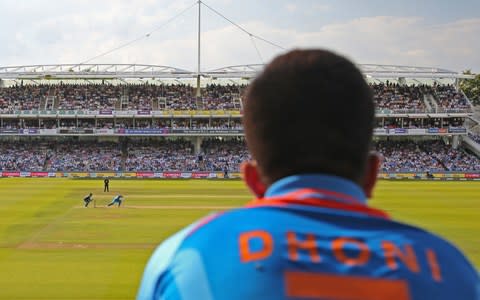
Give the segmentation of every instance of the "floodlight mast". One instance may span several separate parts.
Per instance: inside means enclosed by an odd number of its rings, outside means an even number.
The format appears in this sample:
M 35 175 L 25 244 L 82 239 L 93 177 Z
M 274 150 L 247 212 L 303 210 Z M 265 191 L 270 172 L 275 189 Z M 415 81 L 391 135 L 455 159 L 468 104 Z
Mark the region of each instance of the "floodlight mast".
M 197 41 L 198 39 L 197 52 L 197 82 L 196 93 L 196 97 L 201 97 L 200 82 L 200 77 L 201 57 L 201 52 L 200 54 L 201 48 L 201 4 L 202 4 L 201 0 L 198 0 L 198 34 Z

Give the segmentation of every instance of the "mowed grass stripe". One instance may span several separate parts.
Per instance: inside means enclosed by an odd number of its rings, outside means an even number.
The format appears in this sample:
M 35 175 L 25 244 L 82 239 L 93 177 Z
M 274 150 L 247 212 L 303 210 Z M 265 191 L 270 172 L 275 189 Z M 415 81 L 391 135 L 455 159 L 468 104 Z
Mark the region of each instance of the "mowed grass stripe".
M 19 249 L 81 249 L 150 249 L 156 246 L 156 244 L 146 243 L 136 243 L 138 244 L 130 243 L 109 243 L 111 244 L 103 243 L 75 243 L 53 242 L 27 242 L 22 244 L 17 247 Z
M 1 199 L 0 204 L 0 214 L 3 216 L 0 219 L 0 246 L 13 245 L 21 243 L 34 237 L 37 232 L 43 230 L 67 213 L 72 205 L 65 200 L 70 191 L 57 188 L 60 182 L 55 180 L 49 181 L 43 181 L 40 185 L 37 181 L 30 182 L 24 179 L 15 178 L 0 180 Z
M 239 206 L 222 206 L 208 205 L 204 206 L 200 205 L 201 206 L 181 205 L 123 205 L 120 207 L 115 206 L 111 207 L 103 206 L 98 206 L 94 208 L 99 209 L 113 209 L 117 208 L 124 209 L 165 209 L 169 210 L 173 209 L 194 210 L 225 210 L 237 208 Z M 73 208 L 80 209 L 85 209 L 85 206 L 77 206 Z
M 140 198 L 153 199 L 174 198 L 201 198 L 206 199 L 210 198 L 219 199 L 237 199 L 241 198 L 242 199 L 246 197 L 242 196 L 237 196 L 229 194 L 206 195 L 204 194 L 162 194 L 154 195 L 148 194 L 150 195 L 140 194 L 128 194 L 127 198 Z M 97 195 L 97 197 L 103 198 L 107 198 L 108 196 Z

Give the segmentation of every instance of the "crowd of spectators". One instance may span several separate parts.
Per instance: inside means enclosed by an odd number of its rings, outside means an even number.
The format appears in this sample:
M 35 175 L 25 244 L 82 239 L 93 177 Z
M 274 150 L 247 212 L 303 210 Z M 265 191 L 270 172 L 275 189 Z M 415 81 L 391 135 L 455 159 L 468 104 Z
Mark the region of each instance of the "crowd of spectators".
M 480 170 L 480 159 L 477 157 L 464 151 L 463 149 L 454 149 L 450 147 L 439 147 L 438 152 L 434 154 L 436 154 L 437 159 L 441 161 L 445 167 L 446 171 L 459 171 Z
M 29 171 L 40 171 L 45 170 L 45 163 L 48 156 L 48 148 L 45 144 L 29 141 L 30 142 L 21 141 L 23 142 L 15 141 L 0 141 L 0 170 Z
M 47 160 L 47 171 L 105 171 L 109 170 L 116 171 L 120 171 L 122 162 L 122 153 L 120 145 L 116 143 L 89 141 L 84 141 L 80 142 L 64 142 L 56 144 Z
M 468 138 L 469 137 L 475 142 L 480 145 L 480 135 L 472 133 L 473 132 L 469 132 L 468 134 Z
M 130 139 L 121 143 L 71 140 L 13 141 L 0 141 L 0 170 L 9 171 L 185 171 L 220 171 L 237 172 L 241 162 L 251 159 L 244 140 L 239 138 L 222 139 L 218 138 L 204 139 L 197 153 L 191 141 L 184 139 Z M 480 159 L 476 156 L 461 148 L 456 149 L 440 140 L 415 141 L 407 140 L 399 141 L 389 140 L 375 142 L 375 149 L 383 155 L 381 170 L 387 172 L 480 171 Z
M 197 100 L 195 87 L 184 84 L 125 84 L 121 85 L 103 84 L 61 84 L 55 85 L 17 85 L 0 89 L 0 113 L 11 113 L 17 110 L 37 110 L 46 109 L 40 104 L 45 102 L 47 96 L 52 96 L 56 103 L 53 109 L 68 111 L 80 110 L 89 111 L 104 111 L 123 110 L 140 111 L 163 110 L 240 110 L 240 96 L 245 87 L 241 85 L 208 85 L 201 89 L 201 96 Z
M 454 86 L 450 85 L 434 85 L 432 88 L 434 96 L 439 106 L 444 109 L 448 111 L 458 111 L 471 109 L 471 107 L 463 93 L 459 92 Z
M 223 110 L 240 110 L 240 104 L 238 100 L 243 96 L 243 93 L 246 89 L 246 85 L 218 85 L 212 84 L 207 86 L 202 92 L 203 109 L 210 110 L 214 110 L 218 109 Z
M 200 153 L 194 154 L 194 146 L 188 141 L 182 139 L 168 140 L 164 140 L 157 142 L 148 140 L 133 142 L 129 142 L 128 149 L 128 156 L 125 163 L 125 169 L 128 171 L 134 171 L 138 170 L 145 171 L 218 171 L 239 172 L 240 162 L 250 159 L 248 151 L 243 140 L 239 139 L 234 139 L 222 140 L 214 138 L 205 140 L 202 143 Z
M 159 93 L 160 97 L 160 109 L 173 110 L 197 110 L 197 104 L 195 96 L 195 90 L 192 86 L 183 84 L 179 84 L 175 85 L 161 85 Z
M 239 167 L 242 162 L 251 159 L 250 155 L 246 147 L 244 140 L 240 139 L 218 140 L 220 139 L 208 139 L 203 141 L 202 146 L 202 153 L 198 156 L 202 158 L 202 170 L 209 171 L 221 170 L 230 172 L 239 171 Z
M 98 84 L 87 84 L 83 85 L 77 84 L 61 84 L 57 86 L 53 86 L 54 92 L 51 96 L 57 97 L 59 103 L 58 110 L 88 110 L 92 111 L 101 110 L 112 110 L 122 91 L 122 86 L 118 85 Z
M 406 128 L 410 129 L 421 128 L 437 128 L 460 127 L 464 127 L 465 118 L 416 118 L 400 117 L 395 118 L 376 118 L 375 125 L 376 128 Z
M 434 141 L 387 141 L 377 142 L 375 145 L 375 150 L 382 154 L 383 160 L 381 170 L 385 172 L 423 172 L 428 171 L 432 172 L 439 171 L 459 171 L 480 170 L 480 159 L 474 155 L 466 152 L 462 149 L 454 149 L 451 145 L 447 145 L 441 141 L 436 140 Z
M 425 85 L 401 85 L 387 81 L 384 83 L 374 84 L 370 84 L 373 91 L 375 103 L 377 110 L 385 112 L 395 112 L 399 113 L 406 112 L 425 112 L 427 108 L 426 102 L 430 103 L 430 109 L 436 112 L 438 105 L 439 111 L 437 112 L 450 111 L 448 112 L 471 110 L 471 106 L 465 96 L 452 85 L 443 85 L 435 84 L 431 86 Z M 435 102 L 428 102 L 429 97 Z
M 18 110 L 38 110 L 40 107 L 41 100 L 48 95 L 49 87 L 48 85 L 17 85 L 17 86 L 5 88 L 0 88 L 0 113 L 12 113 Z
M 201 97 L 196 98 L 196 88 L 186 84 L 123 84 L 119 85 L 105 84 L 68 84 L 46 85 L 40 85 L 17 85 L 0 89 L 0 112 L 9 113 L 18 110 L 33 110 L 44 109 L 41 104 L 48 95 L 56 98 L 54 109 L 63 110 L 84 110 L 88 111 L 117 110 L 147 111 L 156 110 L 241 110 L 240 100 L 247 86 L 234 84 L 228 85 L 209 84 L 201 89 Z M 384 112 L 425 112 L 427 108 L 425 97 L 430 95 L 440 110 L 456 111 L 471 109 L 470 104 L 463 94 L 451 85 L 401 85 L 387 81 L 385 83 L 371 84 L 377 109 Z M 429 107 L 433 110 L 437 107 Z
M 374 95 L 374 100 L 377 110 L 389 110 L 398 112 L 405 111 L 425 111 L 425 105 L 423 100 L 424 86 L 402 86 L 394 83 L 386 82 L 387 83 L 374 84 L 370 84 Z
M 181 139 L 169 140 L 154 141 L 148 140 L 132 142 L 128 143 L 128 155 L 125 162 L 125 170 L 130 171 L 194 171 L 198 170 L 198 163 L 197 158 L 194 154 L 194 149 L 192 144 L 188 141 Z

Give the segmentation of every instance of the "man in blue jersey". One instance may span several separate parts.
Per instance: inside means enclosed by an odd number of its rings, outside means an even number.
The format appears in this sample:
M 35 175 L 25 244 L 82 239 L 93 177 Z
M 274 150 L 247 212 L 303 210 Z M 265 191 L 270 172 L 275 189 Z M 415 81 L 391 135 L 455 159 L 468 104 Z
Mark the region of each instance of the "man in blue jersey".
M 480 299 L 480 282 L 477 272 L 457 248 L 444 240 L 421 229 L 391 220 L 385 212 L 367 206 L 366 201 L 372 195 L 380 162 L 378 156 L 370 152 L 374 120 L 374 105 L 371 92 L 360 71 L 349 60 L 328 51 L 318 50 L 296 50 L 275 58 L 250 85 L 244 100 L 244 125 L 247 144 L 254 160 L 243 165 L 244 180 L 257 198 L 243 208 L 212 215 L 189 226 L 162 243 L 153 254 L 145 270 L 138 294 L 138 299 L 234 299 L 324 299 L 335 300 L 362 299 L 366 300 L 389 299 Z
M 118 207 L 122 206 L 121 205 L 123 196 L 121 195 L 117 195 L 117 197 L 116 195 L 108 205 L 109 206 L 111 206 L 115 204 L 118 204 Z

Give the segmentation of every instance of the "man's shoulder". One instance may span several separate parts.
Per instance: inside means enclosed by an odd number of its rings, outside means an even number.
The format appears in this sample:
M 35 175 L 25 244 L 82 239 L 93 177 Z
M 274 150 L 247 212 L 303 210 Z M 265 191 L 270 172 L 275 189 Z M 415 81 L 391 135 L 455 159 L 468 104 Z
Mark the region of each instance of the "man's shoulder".
M 205 225 L 220 214 L 212 214 L 188 226 L 171 236 L 161 243 L 154 251 L 145 269 L 140 288 L 137 297 L 139 299 L 151 299 L 156 292 L 158 278 L 167 272 L 183 245 L 186 239 L 190 236 L 199 228 Z

